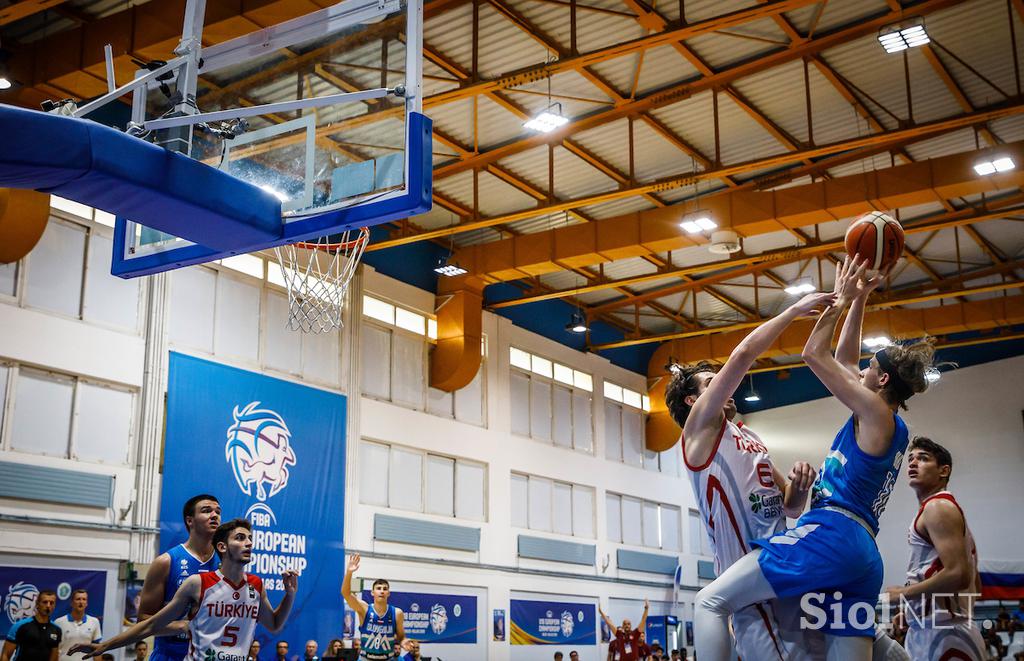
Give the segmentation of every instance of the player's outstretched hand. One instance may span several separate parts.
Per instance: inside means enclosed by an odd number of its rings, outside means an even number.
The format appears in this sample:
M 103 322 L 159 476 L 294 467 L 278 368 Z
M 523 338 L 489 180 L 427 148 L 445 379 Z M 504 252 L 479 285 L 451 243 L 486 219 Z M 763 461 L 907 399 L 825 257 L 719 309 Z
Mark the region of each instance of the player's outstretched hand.
M 360 563 L 360 554 L 356 553 L 349 557 L 347 572 L 354 572 L 358 570 Z
M 835 281 L 834 292 L 840 302 L 847 304 L 857 296 L 862 286 L 861 281 L 864 277 L 868 267 L 867 259 L 851 258 L 847 256 L 841 265 L 837 263 L 837 272 Z
M 830 305 L 834 303 L 836 296 L 834 292 L 815 292 L 804 296 L 790 307 L 801 316 L 805 316 L 815 312 L 819 312 Z
M 84 654 L 83 659 L 96 657 L 103 653 L 105 650 L 101 644 L 93 643 L 83 643 L 72 646 L 67 653 L 69 656 L 81 653 Z
M 285 570 L 281 575 L 286 593 L 294 595 L 297 590 L 297 580 L 298 574 L 293 570 Z
M 816 478 L 816 472 L 814 468 L 806 462 L 798 461 L 793 466 L 788 476 L 790 482 L 797 491 L 804 492 L 811 488 Z

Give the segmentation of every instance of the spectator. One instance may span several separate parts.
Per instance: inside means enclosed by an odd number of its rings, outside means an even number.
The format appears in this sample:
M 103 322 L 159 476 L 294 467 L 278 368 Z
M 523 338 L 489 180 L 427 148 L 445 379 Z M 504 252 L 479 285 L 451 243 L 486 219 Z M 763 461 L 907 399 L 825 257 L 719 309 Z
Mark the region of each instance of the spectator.
M 671 651 L 671 661 L 682 661 L 681 650 L 677 649 Z
M 135 661 L 146 661 L 148 655 L 149 649 L 147 641 L 139 641 L 134 647 Z M 93 642 L 92 640 L 87 642 Z
M 115 661 L 115 658 L 113 654 L 109 653 L 105 653 L 101 655 L 101 661 Z
M 66 653 L 76 644 L 98 642 L 101 637 L 101 628 L 98 618 L 90 616 L 85 612 L 88 605 L 88 592 L 83 589 L 75 589 L 70 597 L 71 605 L 71 612 L 55 620 L 54 624 L 61 630 L 60 661 L 78 661 L 82 658 L 75 659 Z
M 1011 619 L 1009 614 L 1007 611 L 1005 606 L 1000 605 L 996 618 L 996 627 L 997 631 L 1011 631 Z
M 570 661 L 579 661 L 579 656 L 577 651 L 576 650 L 572 650 L 569 654 Z
M 254 638 L 250 646 L 247 656 L 247 661 L 259 661 L 259 655 L 261 648 L 261 644 L 259 640 Z
M 58 661 L 62 635 L 61 630 L 50 619 L 58 598 L 53 590 L 43 590 L 38 593 L 35 605 L 35 614 L 31 617 L 20 620 L 12 625 L 8 631 L 0 656 L 0 661 L 9 661 L 16 657 L 20 661 Z
M 420 645 L 418 641 L 406 638 L 402 642 L 400 646 L 401 654 L 398 658 L 399 661 L 421 661 L 420 649 Z
M 562 661 L 563 659 L 563 653 L 559 651 L 556 651 L 553 657 L 554 661 Z
M 650 604 L 645 599 L 643 614 L 637 629 L 633 629 L 629 619 L 623 619 L 621 627 L 617 628 L 609 617 L 605 615 L 599 604 L 598 610 L 602 618 L 613 632 L 614 638 L 609 647 L 609 657 L 615 661 L 638 661 L 643 658 L 640 654 L 641 636 L 645 628 Z
M 304 660 L 307 661 L 320 661 L 320 659 L 317 655 L 318 645 L 315 640 L 308 640 L 305 645 Z
M 275 648 L 276 654 L 276 661 L 287 661 L 288 657 L 289 648 L 289 644 L 285 641 L 278 641 Z
M 1017 629 L 1021 629 L 1024 624 L 1024 599 L 1019 601 L 1017 608 L 1016 608 L 1011 615 L 1011 620 L 1014 621 Z
M 329 643 L 324 655 L 321 660 L 322 661 L 335 660 L 341 657 L 343 646 L 342 639 L 332 639 Z

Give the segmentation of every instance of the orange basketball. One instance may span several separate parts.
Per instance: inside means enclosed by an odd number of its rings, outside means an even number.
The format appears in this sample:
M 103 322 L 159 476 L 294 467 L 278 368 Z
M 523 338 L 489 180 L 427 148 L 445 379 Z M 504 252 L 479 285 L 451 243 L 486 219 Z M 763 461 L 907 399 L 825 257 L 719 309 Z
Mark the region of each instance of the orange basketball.
M 901 256 L 904 246 L 904 232 L 902 226 L 892 217 L 882 212 L 872 211 L 859 216 L 849 227 L 845 236 L 845 245 L 847 253 L 851 256 L 866 259 L 870 270 L 883 270 L 893 265 Z

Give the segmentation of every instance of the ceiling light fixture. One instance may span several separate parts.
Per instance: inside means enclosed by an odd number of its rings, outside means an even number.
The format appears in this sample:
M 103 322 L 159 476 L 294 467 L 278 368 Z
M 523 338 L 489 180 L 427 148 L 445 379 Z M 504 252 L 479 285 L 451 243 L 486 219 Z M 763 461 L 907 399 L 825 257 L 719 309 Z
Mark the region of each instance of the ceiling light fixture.
M 545 133 L 550 132 L 568 123 L 569 119 L 562 114 L 561 103 L 554 103 L 533 118 L 523 124 L 525 128 L 536 131 Z M 557 111 L 554 110 L 557 105 Z
M 566 326 L 566 330 L 573 333 L 582 334 L 588 332 L 588 325 L 585 316 L 578 310 L 572 314 L 570 321 Z
M 982 161 L 975 163 L 973 167 L 978 175 L 983 176 L 987 176 L 999 172 L 1005 172 L 1015 168 L 1015 162 L 1009 157 L 1004 156 L 988 161 Z
M 449 277 L 455 277 L 468 273 L 467 269 L 463 268 L 456 261 L 451 261 L 449 256 L 440 258 L 436 267 L 432 270 L 439 275 Z
M 873 349 L 881 349 L 889 346 L 893 343 L 887 336 L 873 336 L 869 337 L 863 338 L 863 345 L 868 348 Z
M 756 391 L 754 387 L 752 377 L 752 373 L 750 376 L 749 374 L 750 392 L 744 397 L 744 401 L 751 403 L 759 402 L 761 399 Z
M 883 27 L 878 34 L 878 40 L 888 54 L 899 52 L 930 43 L 930 39 L 925 29 L 923 19 L 919 19 L 910 25 L 892 25 Z
M 927 383 L 932 384 L 938 381 L 941 377 L 941 373 L 938 369 L 934 367 L 929 367 L 925 372 L 925 379 Z
M 680 225 L 688 234 L 696 234 L 707 231 L 711 231 L 719 226 L 716 224 L 708 214 L 702 214 L 684 218 Z
M 809 281 L 803 281 L 792 284 L 784 289 L 786 294 L 796 296 L 816 291 L 816 287 Z

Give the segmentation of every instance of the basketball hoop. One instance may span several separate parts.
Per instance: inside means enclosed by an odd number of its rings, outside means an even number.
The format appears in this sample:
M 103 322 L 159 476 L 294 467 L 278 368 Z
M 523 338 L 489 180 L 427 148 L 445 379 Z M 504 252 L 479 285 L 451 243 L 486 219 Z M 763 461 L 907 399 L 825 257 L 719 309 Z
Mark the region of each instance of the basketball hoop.
M 348 287 L 369 239 L 369 228 L 365 227 L 356 230 L 346 231 L 339 236 L 323 237 L 311 242 L 300 242 L 274 248 L 288 293 L 289 305 L 288 328 L 309 333 L 327 333 L 343 326 L 342 315 Z M 341 241 L 330 241 L 339 237 Z

